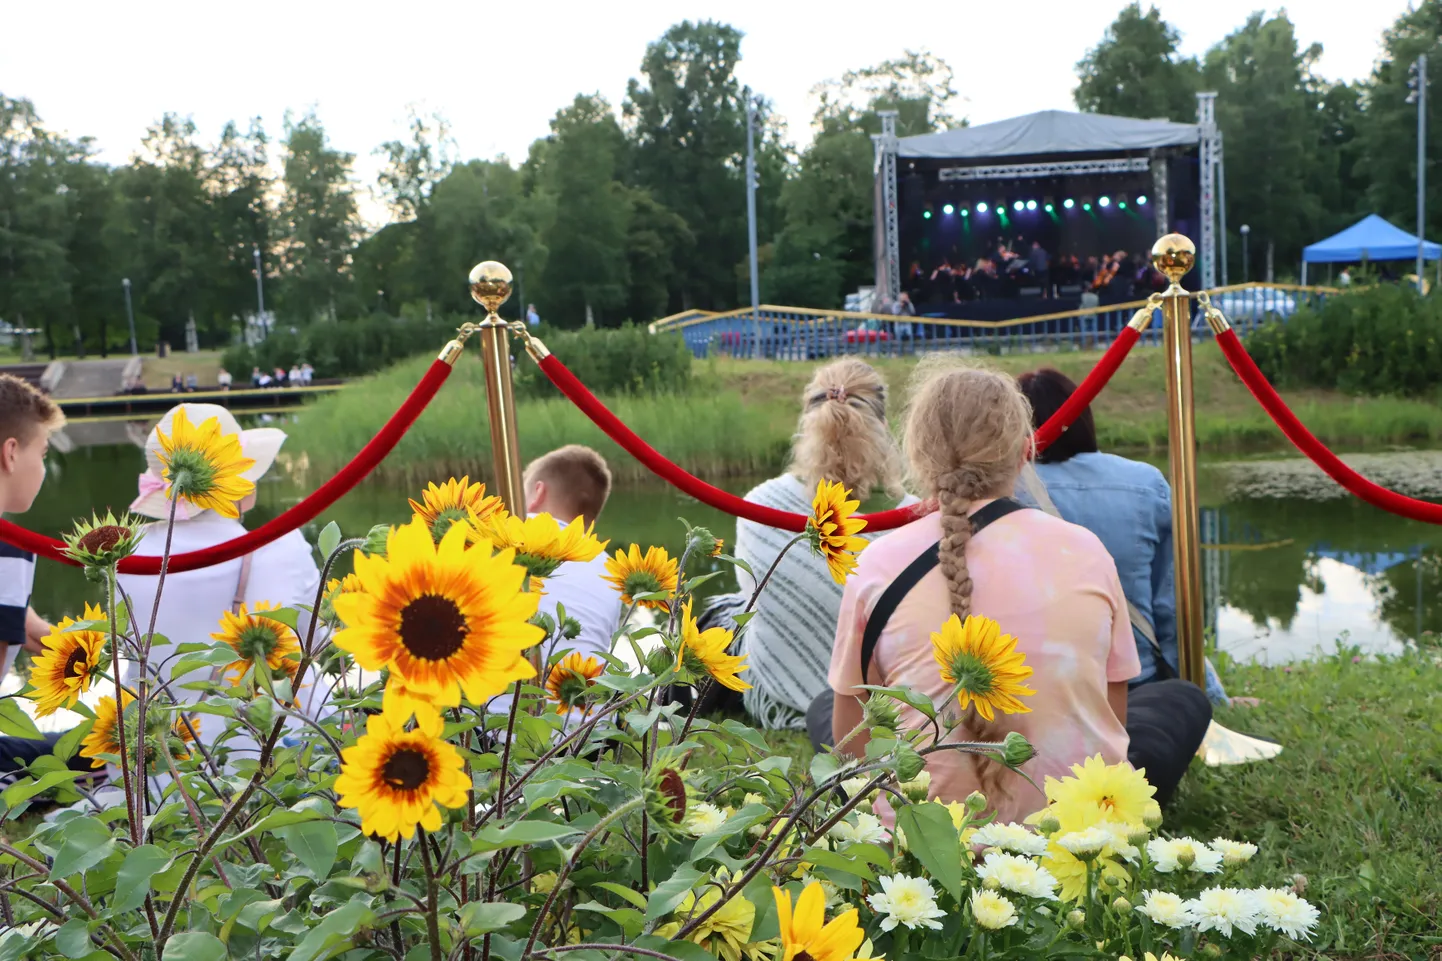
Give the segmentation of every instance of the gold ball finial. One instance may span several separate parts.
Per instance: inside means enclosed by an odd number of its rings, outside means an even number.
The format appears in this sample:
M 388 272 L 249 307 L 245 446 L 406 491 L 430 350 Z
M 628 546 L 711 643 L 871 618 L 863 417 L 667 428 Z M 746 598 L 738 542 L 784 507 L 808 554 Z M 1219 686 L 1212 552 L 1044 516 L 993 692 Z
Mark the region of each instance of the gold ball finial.
M 469 273 L 468 283 L 472 298 L 484 307 L 490 314 L 494 314 L 502 304 L 508 300 L 512 291 L 512 275 L 509 269 L 499 262 L 487 261 L 475 265 Z
M 1192 241 L 1184 235 L 1176 233 L 1170 233 L 1158 239 L 1152 247 L 1151 254 L 1153 265 L 1173 284 L 1178 284 L 1183 276 L 1193 269 L 1196 257 L 1196 248 Z

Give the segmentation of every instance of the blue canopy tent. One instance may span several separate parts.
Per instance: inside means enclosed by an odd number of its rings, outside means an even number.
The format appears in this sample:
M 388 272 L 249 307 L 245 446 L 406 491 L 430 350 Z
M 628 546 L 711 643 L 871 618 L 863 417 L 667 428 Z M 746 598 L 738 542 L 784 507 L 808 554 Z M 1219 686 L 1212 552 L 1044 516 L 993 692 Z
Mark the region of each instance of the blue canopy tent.
M 1418 237 L 1397 227 L 1378 215 L 1372 214 L 1353 225 L 1330 237 L 1305 247 L 1303 251 L 1302 284 L 1306 284 L 1307 263 L 1354 263 L 1364 261 L 1415 260 L 1418 249 Z M 1423 259 L 1430 261 L 1442 260 L 1442 245 L 1426 240 L 1423 244 Z

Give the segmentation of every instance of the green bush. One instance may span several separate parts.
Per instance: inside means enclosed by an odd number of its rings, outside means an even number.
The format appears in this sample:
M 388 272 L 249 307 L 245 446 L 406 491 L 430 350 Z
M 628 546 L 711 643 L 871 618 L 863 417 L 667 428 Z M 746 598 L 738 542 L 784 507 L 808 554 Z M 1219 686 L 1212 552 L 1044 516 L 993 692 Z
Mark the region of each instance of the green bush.
M 308 361 L 314 366 L 318 377 L 351 377 L 373 372 L 418 353 L 438 353 L 462 320 L 456 317 L 439 316 L 429 321 L 422 319 L 398 319 L 380 314 L 362 318 L 331 323 L 317 322 L 301 328 L 278 328 L 263 342 L 253 347 L 241 345 L 230 348 L 224 355 L 222 365 L 241 381 L 254 366 L 268 371 L 278 367 L 288 369 L 293 365 Z
M 1245 345 L 1265 375 L 1277 386 L 1335 388 L 1352 394 L 1413 396 L 1436 393 L 1442 368 L 1442 299 L 1421 296 L 1410 286 L 1385 284 L 1330 298 L 1318 307 L 1303 308 L 1285 322 L 1262 326 L 1247 337 Z
M 597 394 L 638 393 L 678 393 L 691 387 L 693 356 L 680 335 L 652 335 L 644 328 L 629 325 L 621 328 L 595 328 L 569 331 L 543 332 L 545 344 L 581 381 Z M 517 365 L 514 379 L 518 395 L 532 397 L 553 397 L 559 394 L 534 364 L 524 362 Z

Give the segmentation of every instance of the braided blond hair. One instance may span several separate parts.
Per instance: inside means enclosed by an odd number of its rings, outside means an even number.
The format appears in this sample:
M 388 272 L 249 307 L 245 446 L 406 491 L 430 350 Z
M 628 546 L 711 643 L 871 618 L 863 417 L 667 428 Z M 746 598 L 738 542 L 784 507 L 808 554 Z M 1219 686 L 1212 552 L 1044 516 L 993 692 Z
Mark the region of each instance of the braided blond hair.
M 888 424 L 886 410 L 887 385 L 882 375 L 869 365 L 852 357 L 820 367 L 802 393 L 802 411 L 793 443 L 792 472 L 811 490 L 820 480 L 839 482 L 857 498 L 864 501 L 874 489 L 900 497 L 900 454 Z
M 918 367 L 905 425 L 904 444 L 911 477 L 920 494 L 937 498 L 941 519 L 940 566 L 948 586 L 952 611 L 964 619 L 971 611 L 972 580 L 966 562 L 966 549 L 974 530 L 967 513 L 975 501 L 1010 493 L 1031 447 L 1031 414 L 1029 405 L 1013 378 L 994 370 L 944 361 L 927 362 Z

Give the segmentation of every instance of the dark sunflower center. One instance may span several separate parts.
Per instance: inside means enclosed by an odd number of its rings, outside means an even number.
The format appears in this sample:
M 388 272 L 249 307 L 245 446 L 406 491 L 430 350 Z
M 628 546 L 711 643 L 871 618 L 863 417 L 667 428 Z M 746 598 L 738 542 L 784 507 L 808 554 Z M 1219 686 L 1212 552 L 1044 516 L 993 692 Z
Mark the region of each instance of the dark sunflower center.
M 452 506 L 438 511 L 430 529 L 434 541 L 439 542 L 455 523 L 468 521 L 468 516 L 464 507 Z
M 402 749 L 393 753 L 384 764 L 382 771 L 383 780 L 391 788 L 404 791 L 414 791 L 427 781 L 430 768 L 429 760 L 425 754 L 413 749 Z
M 77 546 L 86 551 L 93 554 L 101 554 L 111 550 L 119 543 L 130 535 L 131 531 L 127 528 L 116 525 L 104 525 L 91 530 L 78 540 Z
M 804 950 L 797 953 L 794 957 L 796 961 L 813 961 L 812 956 Z
M 70 653 L 63 668 L 63 676 L 69 678 L 80 678 L 86 676 L 90 668 L 85 649 L 77 644 Z
M 215 483 L 215 466 L 203 452 L 189 447 L 178 447 L 172 451 L 168 471 L 169 477 L 173 485 L 179 488 L 182 496 L 195 497 L 202 496 L 210 492 Z
M 466 618 L 455 602 L 448 598 L 434 594 L 423 594 L 408 603 L 400 612 L 400 640 L 412 656 L 432 660 L 444 660 L 461 649 L 468 634 Z
M 995 678 L 992 669 L 982 660 L 972 653 L 958 653 L 952 659 L 951 670 L 956 682 L 960 684 L 963 690 L 972 695 L 983 695 L 991 693 L 995 684 Z
M 674 769 L 669 768 L 662 772 L 658 785 L 658 789 L 671 815 L 673 822 L 679 824 L 684 820 L 686 809 L 686 792 L 684 782 L 680 774 Z

